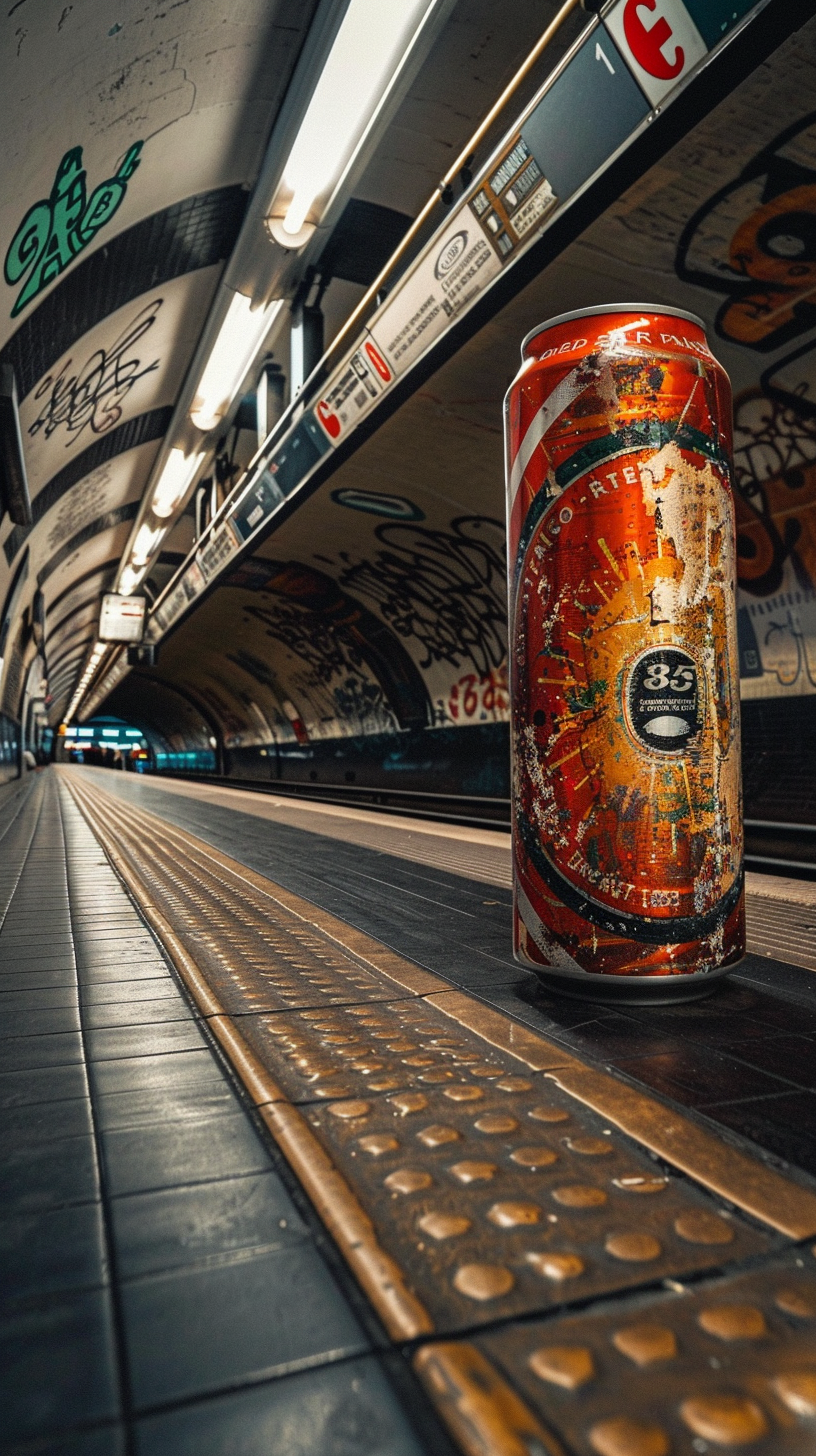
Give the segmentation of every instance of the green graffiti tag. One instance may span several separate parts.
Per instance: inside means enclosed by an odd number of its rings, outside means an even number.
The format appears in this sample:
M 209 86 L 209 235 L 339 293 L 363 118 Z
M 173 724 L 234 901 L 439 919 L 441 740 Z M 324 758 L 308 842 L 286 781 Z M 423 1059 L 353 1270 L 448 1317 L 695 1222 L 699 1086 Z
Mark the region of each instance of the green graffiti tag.
M 82 147 L 76 147 L 67 151 L 60 162 L 49 198 L 38 201 L 28 211 L 18 227 L 5 258 L 4 275 L 7 283 L 12 287 L 28 274 L 28 278 L 16 300 L 11 313 L 13 318 L 68 266 L 113 216 L 123 201 L 129 180 L 140 163 L 140 156 L 144 143 L 139 140 L 128 149 L 114 176 L 100 183 L 87 198 L 86 173 L 82 163 Z

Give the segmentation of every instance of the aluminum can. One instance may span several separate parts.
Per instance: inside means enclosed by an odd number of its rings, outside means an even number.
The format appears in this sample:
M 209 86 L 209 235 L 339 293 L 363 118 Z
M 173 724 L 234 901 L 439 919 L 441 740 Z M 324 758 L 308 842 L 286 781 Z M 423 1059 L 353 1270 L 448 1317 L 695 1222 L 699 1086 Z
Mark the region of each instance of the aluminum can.
M 513 763 L 514 945 L 516 958 L 573 994 L 680 1000 L 703 993 L 744 955 L 744 891 L 738 660 L 736 638 L 736 553 L 731 460 L 732 405 L 729 378 L 708 349 L 703 324 L 693 314 L 624 304 L 561 315 L 529 333 L 522 346 L 522 367 L 505 400 Z

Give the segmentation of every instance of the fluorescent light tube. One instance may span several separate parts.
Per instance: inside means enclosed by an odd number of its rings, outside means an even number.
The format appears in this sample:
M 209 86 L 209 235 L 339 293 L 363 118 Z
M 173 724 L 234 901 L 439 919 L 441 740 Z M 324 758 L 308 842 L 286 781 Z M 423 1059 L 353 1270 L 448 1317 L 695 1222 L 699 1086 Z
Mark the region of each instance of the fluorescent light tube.
M 274 229 L 279 242 L 303 246 L 302 232 L 310 210 L 334 187 L 353 158 L 411 50 L 418 34 L 436 0 L 351 0 L 314 91 L 284 169 L 282 191 L 288 194 L 282 224 Z
M 131 565 L 135 567 L 142 567 L 146 565 L 151 556 L 166 533 L 168 527 L 159 527 L 154 529 L 145 523 L 139 528 L 131 550 Z
M 204 455 L 204 451 L 187 457 L 180 448 L 173 448 L 169 454 L 154 492 L 150 509 L 154 515 L 162 519 L 171 516 L 185 495 Z
M 120 575 L 118 589 L 121 595 L 127 596 L 133 593 L 140 583 L 145 573 L 146 566 L 138 569 L 129 564 L 124 567 Z
M 202 432 L 214 429 L 225 415 L 251 366 L 282 305 L 282 300 L 274 300 L 266 306 L 253 308 L 251 300 L 243 294 L 235 293 L 202 374 L 190 413 L 191 420 Z

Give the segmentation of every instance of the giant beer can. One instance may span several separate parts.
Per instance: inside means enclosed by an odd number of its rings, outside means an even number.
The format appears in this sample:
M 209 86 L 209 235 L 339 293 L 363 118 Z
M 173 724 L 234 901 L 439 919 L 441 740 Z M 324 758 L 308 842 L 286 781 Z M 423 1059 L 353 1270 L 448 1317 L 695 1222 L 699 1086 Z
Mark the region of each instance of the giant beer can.
M 529 333 L 522 347 L 522 367 L 505 400 L 507 475 L 513 761 L 514 943 L 516 958 L 574 994 L 681 1000 L 703 992 L 745 954 L 738 659 L 735 615 L 736 553 L 731 468 L 731 393 L 727 376 L 707 346 L 702 322 L 689 313 L 628 304 L 564 314 Z

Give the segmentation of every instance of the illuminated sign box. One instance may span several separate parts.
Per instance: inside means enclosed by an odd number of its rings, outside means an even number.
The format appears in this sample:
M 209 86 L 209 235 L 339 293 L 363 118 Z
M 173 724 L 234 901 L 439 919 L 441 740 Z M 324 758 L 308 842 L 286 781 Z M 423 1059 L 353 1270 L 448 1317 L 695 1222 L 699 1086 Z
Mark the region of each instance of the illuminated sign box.
M 141 642 L 144 630 L 146 598 L 137 596 L 126 596 L 114 593 L 103 595 L 99 627 L 99 640 L 106 642 Z

